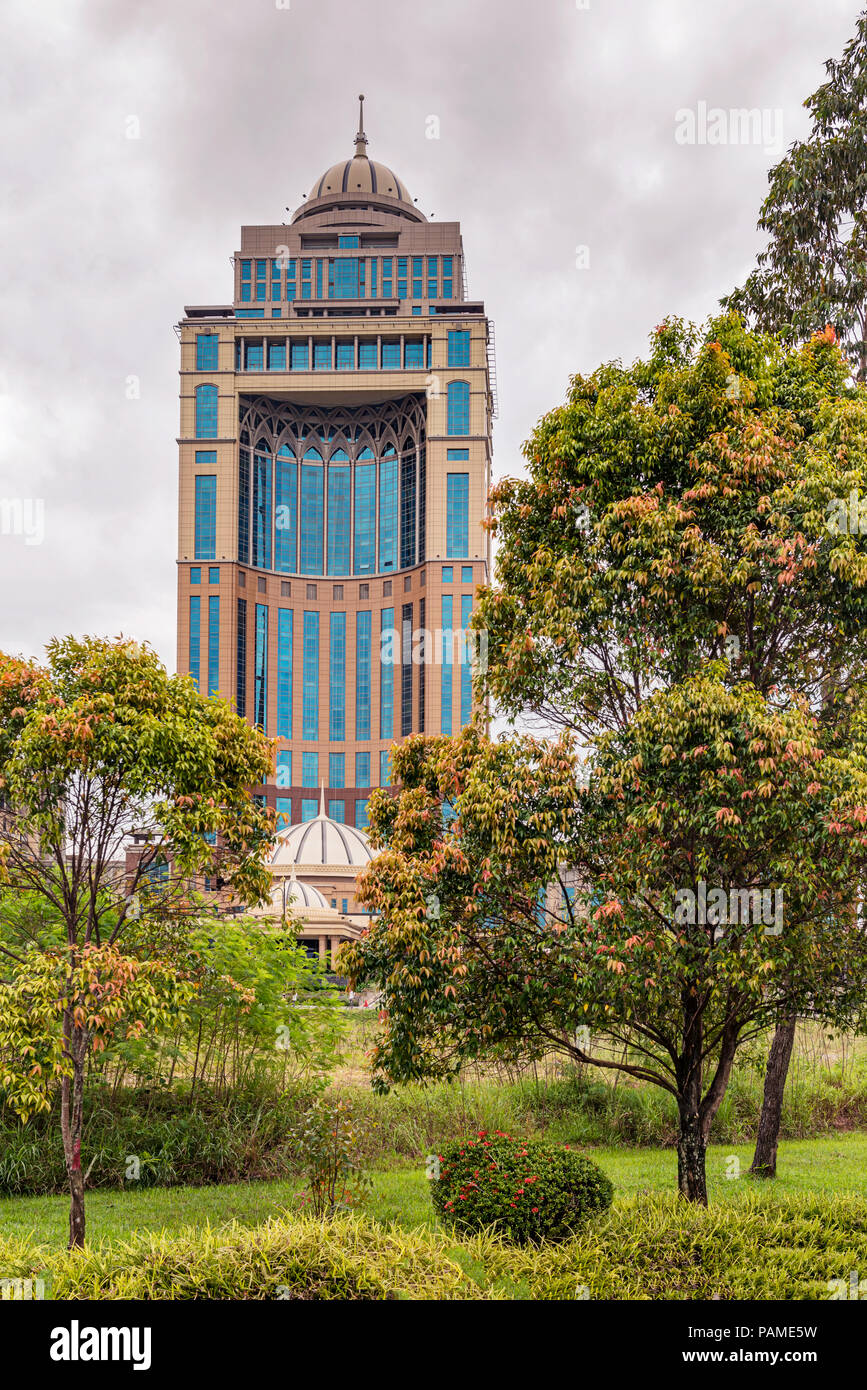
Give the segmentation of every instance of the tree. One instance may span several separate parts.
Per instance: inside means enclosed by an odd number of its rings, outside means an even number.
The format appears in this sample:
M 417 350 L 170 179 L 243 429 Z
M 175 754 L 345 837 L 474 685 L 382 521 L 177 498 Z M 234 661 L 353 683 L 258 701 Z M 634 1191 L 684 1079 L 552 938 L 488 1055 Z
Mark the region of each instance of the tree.
M 856 504 L 867 483 L 867 408 L 830 333 L 792 350 L 727 315 L 700 332 L 674 321 L 655 330 L 650 359 L 625 370 L 615 363 L 574 381 L 566 405 L 542 419 L 526 447 L 530 477 L 506 480 L 493 490 L 491 524 L 499 539 L 496 585 L 482 591 L 474 626 L 487 632 L 488 665 L 478 685 L 512 719 L 558 728 L 575 741 L 530 748 L 510 740 L 477 752 L 496 811 L 466 799 L 475 774 L 401 756 L 395 766 L 405 788 L 394 813 L 372 798 L 370 818 L 384 852 L 360 883 L 381 918 L 348 957 L 351 974 L 372 970 L 386 985 L 389 1042 L 380 1056 L 382 1079 L 440 1068 L 472 1047 L 562 1036 L 584 1012 L 602 1028 L 596 997 L 627 1049 L 662 1048 L 651 1060 L 592 1059 L 673 1088 L 681 1115 L 681 1186 L 687 1195 L 703 1199 L 703 1149 L 740 1041 L 800 1008 L 851 1018 L 863 993 L 863 937 L 850 918 L 851 887 L 861 856 L 860 724 L 867 656 L 867 559 Z M 452 844 L 484 885 L 486 871 L 513 885 L 523 904 L 484 902 L 490 921 L 503 923 L 505 936 L 478 935 L 489 976 L 470 971 L 475 990 L 514 1022 L 511 1033 L 487 1016 L 466 1045 L 424 1027 L 432 937 L 412 956 L 402 935 L 419 911 L 419 887 L 450 904 L 450 887 L 436 878 Z M 641 950 L 645 985 L 628 973 L 617 1003 L 587 964 L 546 980 L 544 997 L 559 1001 L 541 1031 L 504 1004 L 502 994 L 551 963 L 550 936 L 533 925 L 545 883 L 559 880 L 594 898 L 600 952 L 623 967 Z M 677 891 L 698 893 L 701 882 L 736 895 L 782 890 L 786 905 L 784 938 L 727 929 L 721 943 L 708 921 L 678 934 L 673 919 Z M 537 819 L 522 794 L 526 784 L 541 811 L 552 808 L 546 782 L 566 759 L 553 822 Z M 821 772 L 808 779 L 806 765 L 750 746 L 757 739 L 774 749 L 803 745 Z M 436 798 L 454 801 L 458 827 L 442 832 Z M 409 1010 L 399 985 L 410 970 L 423 1012 Z M 855 495 L 855 526 L 839 526 L 839 508 Z M 514 826 L 515 844 L 496 840 L 498 816 Z M 466 965 L 463 938 L 448 943 L 457 967 Z M 832 976 L 816 948 L 836 943 Z M 464 847 L 465 825 L 474 825 L 473 858 Z M 853 839 L 841 846 L 839 824 L 855 827 Z M 741 982 L 729 1002 L 728 970 Z M 473 1012 L 462 987 L 458 1014 Z M 443 997 L 458 998 L 457 983 L 447 981 Z
M 262 855 L 271 835 L 271 817 L 250 798 L 247 788 L 262 781 L 271 766 L 267 741 L 217 698 L 204 698 L 188 677 L 169 677 L 151 650 L 130 641 L 67 638 L 50 642 L 45 666 L 0 654 L 0 787 L 6 807 L 0 819 L 0 871 L 3 883 L 46 902 L 61 931 L 34 931 L 31 944 L 17 951 L 0 941 L 0 1084 L 22 1117 L 49 1106 L 52 1089 L 60 1083 L 62 1139 L 70 1190 L 70 1247 L 84 1243 L 85 1222 L 81 1148 L 84 1080 L 87 1057 L 112 1040 L 156 1028 L 183 1008 L 191 994 L 190 981 L 165 957 L 122 952 L 124 930 L 147 917 L 185 921 L 200 911 L 188 887 L 197 874 L 216 874 L 242 902 L 252 904 L 265 899 L 270 879 Z M 124 853 L 134 831 L 146 847 L 129 873 L 124 868 Z
M 839 60 L 829 59 L 825 65 L 829 80 L 804 102 L 812 117 L 812 130 L 807 140 L 795 142 L 784 159 L 769 172 L 770 189 L 763 204 L 758 225 L 770 237 L 767 247 L 758 255 L 758 264 L 743 286 L 722 301 L 727 307 L 740 311 L 759 328 L 784 335 L 790 341 L 801 341 L 830 323 L 853 356 L 859 380 L 867 381 L 867 11 L 858 17 L 856 33 Z

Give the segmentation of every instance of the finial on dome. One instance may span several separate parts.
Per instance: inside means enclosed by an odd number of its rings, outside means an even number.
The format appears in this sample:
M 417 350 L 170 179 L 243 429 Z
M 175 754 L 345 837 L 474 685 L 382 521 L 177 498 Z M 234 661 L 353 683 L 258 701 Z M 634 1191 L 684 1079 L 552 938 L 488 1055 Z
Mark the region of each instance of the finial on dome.
M 357 134 L 355 138 L 355 152 L 356 156 L 366 157 L 367 138 L 364 132 L 363 113 L 364 94 L 359 94 L 359 125 Z
M 319 816 L 323 818 L 326 817 L 325 800 L 325 790 L 324 785 L 321 788 L 321 794 Z

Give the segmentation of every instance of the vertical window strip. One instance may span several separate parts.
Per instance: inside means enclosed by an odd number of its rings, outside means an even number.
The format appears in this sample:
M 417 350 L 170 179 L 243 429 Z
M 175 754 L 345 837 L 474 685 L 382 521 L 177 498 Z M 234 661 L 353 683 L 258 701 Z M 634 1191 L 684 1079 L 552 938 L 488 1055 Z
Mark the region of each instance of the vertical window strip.
M 400 535 L 400 566 L 405 569 L 416 564 L 416 460 L 414 447 L 404 450 L 401 456 Z
M 328 477 L 328 575 L 347 576 L 350 572 L 350 501 L 351 471 L 348 465 L 329 466 Z
M 369 575 L 375 573 L 376 511 L 376 463 L 356 463 L 355 470 L 354 526 L 354 574 Z
M 196 387 L 195 394 L 195 429 L 197 438 L 217 438 L 218 408 L 218 399 L 217 386 L 210 384 L 204 384 Z
M 469 550 L 469 473 L 448 473 L 447 478 L 446 511 L 446 558 L 467 558 Z
M 208 673 L 207 692 L 209 696 L 216 695 L 219 689 L 219 643 L 220 621 L 220 596 L 211 595 L 208 600 Z
M 197 474 L 195 478 L 194 545 L 194 558 L 198 560 L 212 560 L 216 558 L 216 475 Z
M 318 740 L 319 718 L 319 612 L 305 611 L 303 621 L 302 702 L 302 739 L 307 740 Z
M 396 641 L 394 626 L 394 608 L 381 610 L 380 650 L 380 739 L 392 739 L 394 735 L 393 725 L 394 695 L 394 668 Z
M 357 612 L 356 623 L 356 693 L 355 738 L 360 741 L 371 739 L 371 612 Z
M 238 513 L 238 558 L 240 563 L 249 565 L 250 555 L 250 459 L 249 450 L 242 446 L 239 451 L 239 490 Z
M 412 731 L 412 634 L 413 604 L 402 605 L 401 638 L 401 734 L 406 738 Z
M 271 459 L 270 454 L 256 452 L 254 456 L 253 483 L 253 548 L 252 563 L 255 567 L 271 569 L 272 515 L 271 499 L 272 495 L 271 468 Z
M 393 572 L 397 570 L 398 496 L 398 461 L 396 457 L 382 460 L 379 465 L 380 486 L 379 507 L 379 571 L 384 572 Z
M 297 465 L 294 459 L 283 456 L 278 452 L 275 461 L 275 569 L 284 573 L 296 573 L 297 502 Z
M 464 633 L 461 652 L 461 692 L 460 696 L 461 704 L 461 727 L 465 726 L 470 720 L 472 716 L 472 677 L 471 648 L 470 641 L 466 634 L 466 630 L 472 613 L 473 603 L 472 595 L 461 595 L 461 624 Z
M 236 676 L 236 712 L 241 717 L 246 717 L 246 682 L 247 660 L 247 636 L 246 632 L 247 604 L 246 599 L 238 599 L 237 603 Z
M 329 741 L 341 741 L 345 739 L 345 689 L 346 667 L 346 612 L 333 612 L 329 615 L 330 623 L 330 664 L 329 687 Z
M 468 435 L 469 431 L 470 390 L 468 382 L 458 381 L 448 383 L 447 392 L 447 435 L 452 436 Z
M 453 718 L 452 714 L 453 694 L 453 676 L 452 663 L 453 641 L 453 595 L 443 595 L 442 600 L 441 703 L 441 736 L 449 736 L 453 735 Z
M 280 608 L 278 612 L 277 694 L 277 735 L 287 738 L 292 738 L 292 682 L 293 610 Z
M 201 596 L 192 594 L 189 601 L 189 633 L 188 656 L 189 673 L 195 679 L 196 685 L 200 686 L 201 603 Z
M 254 723 L 267 733 L 267 688 L 268 606 L 256 603 L 255 626 L 255 666 L 254 689 Z
M 300 570 L 301 574 L 320 575 L 323 571 L 324 481 L 324 470 L 322 466 L 302 463 L 301 470 L 301 527 Z

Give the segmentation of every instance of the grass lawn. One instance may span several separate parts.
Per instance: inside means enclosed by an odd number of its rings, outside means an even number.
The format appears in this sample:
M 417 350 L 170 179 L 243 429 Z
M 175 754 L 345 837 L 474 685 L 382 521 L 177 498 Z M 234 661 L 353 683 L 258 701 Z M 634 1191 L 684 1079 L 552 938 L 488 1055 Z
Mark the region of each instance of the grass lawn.
M 87 1196 L 88 1237 L 91 1244 L 125 1239 L 138 1229 L 172 1232 L 189 1225 L 220 1225 L 233 1219 L 244 1225 L 255 1225 L 285 1207 L 297 1210 L 295 1182 L 264 1182 L 192 1188 L 151 1188 L 140 1191 L 95 1191 Z M 851 1132 L 836 1136 L 780 1144 L 779 1177 L 775 1182 L 756 1182 L 744 1176 L 736 1181 L 725 1176 L 730 1156 L 738 1157 L 744 1175 L 751 1159 L 751 1146 L 713 1146 L 708 1152 L 708 1178 L 711 1203 L 736 1203 L 748 1194 L 780 1195 L 813 1192 L 829 1196 L 851 1192 L 867 1197 L 867 1133 Z M 378 1170 L 366 1211 L 380 1222 L 395 1222 L 408 1229 L 436 1225 L 423 1168 L 407 1165 Z M 672 1192 L 676 1182 L 676 1155 L 672 1150 L 655 1148 L 590 1148 L 585 1151 L 613 1178 L 617 1198 L 643 1192 Z M 56 1249 L 66 1244 L 69 1204 L 64 1196 L 0 1199 L 0 1234 L 18 1236 Z

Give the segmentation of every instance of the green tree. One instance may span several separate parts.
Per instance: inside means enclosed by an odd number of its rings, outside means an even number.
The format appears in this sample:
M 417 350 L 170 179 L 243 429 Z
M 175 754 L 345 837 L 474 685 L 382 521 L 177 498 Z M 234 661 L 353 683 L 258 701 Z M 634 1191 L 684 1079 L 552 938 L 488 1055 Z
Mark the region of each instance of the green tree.
M 123 953 L 123 932 L 144 919 L 185 921 L 199 911 L 188 885 L 200 874 L 215 874 L 245 904 L 264 900 L 270 879 L 262 857 L 271 832 L 270 815 L 252 801 L 247 788 L 261 782 L 271 767 L 267 741 L 217 698 L 205 699 L 188 677 L 170 677 L 150 650 L 133 642 L 67 638 L 49 643 L 46 665 L 0 655 L 0 872 L 4 883 L 47 904 L 56 929 L 37 924 L 23 950 L 0 941 L 0 1086 L 22 1117 L 48 1105 L 52 1088 L 60 1083 L 62 1139 L 70 1188 L 70 1247 L 84 1243 L 85 1222 L 81 1148 L 84 1077 L 88 1057 L 115 1039 L 158 1030 L 190 1000 L 194 986 L 167 956 Z M 124 855 L 135 834 L 144 849 L 128 872 Z
M 828 79 L 804 103 L 813 120 L 809 138 L 796 142 L 769 174 L 770 189 L 763 204 L 758 225 L 770 238 L 747 282 L 723 301 L 727 307 L 740 311 L 759 328 L 784 335 L 790 341 L 801 341 L 830 323 L 853 356 L 858 379 L 867 380 L 867 11 L 858 17 L 856 32 L 839 59 L 830 59 L 825 63 Z
M 837 346 L 824 334 L 789 350 L 728 315 L 700 333 L 674 321 L 655 330 L 650 360 L 575 378 L 566 404 L 542 419 L 526 447 L 530 476 L 494 488 L 491 523 L 499 539 L 496 585 L 482 591 L 474 625 L 487 633 L 488 664 L 479 685 L 511 719 L 561 728 L 557 743 L 448 744 L 434 754 L 401 751 L 395 766 L 404 788 L 394 809 L 374 796 L 370 819 L 384 852 L 361 880 L 370 905 L 382 914 L 343 963 L 356 978 L 368 972 L 385 983 L 388 1041 L 378 1056 L 382 1080 L 449 1068 L 474 1048 L 551 1045 L 671 1088 L 681 1116 L 680 1181 L 685 1195 L 704 1199 L 704 1146 L 741 1041 L 801 1007 L 851 1019 L 864 992 L 863 935 L 851 921 L 851 893 L 862 858 L 862 701 L 867 653 L 867 555 L 859 527 L 838 526 L 840 505 L 867 486 L 867 409 Z M 701 882 L 731 894 L 782 890 L 786 924 L 778 937 L 751 921 L 747 931 L 673 921 L 678 891 L 698 893 Z M 550 882 L 577 893 L 562 971 L 556 975 L 550 930 L 535 920 Z M 628 1050 L 600 1058 L 567 1041 L 581 1015 Z M 427 979 L 432 951 L 444 950 L 459 974 L 438 992 Z M 471 920 L 488 973 L 470 969 L 460 923 Z M 581 899 L 591 902 L 599 956 L 574 964 L 588 935 Z M 462 1042 L 460 1024 L 478 1000 L 485 1018 Z M 455 889 L 444 876 L 453 852 L 469 877 Z M 455 806 L 458 820 L 443 827 L 436 805 L 444 798 Z M 423 903 L 433 895 L 442 914 L 432 926 Z M 415 927 L 422 938 L 414 955 L 401 933 Z M 427 1008 L 440 1026 L 426 1032 Z M 451 923 L 458 936 L 440 944 Z

